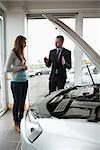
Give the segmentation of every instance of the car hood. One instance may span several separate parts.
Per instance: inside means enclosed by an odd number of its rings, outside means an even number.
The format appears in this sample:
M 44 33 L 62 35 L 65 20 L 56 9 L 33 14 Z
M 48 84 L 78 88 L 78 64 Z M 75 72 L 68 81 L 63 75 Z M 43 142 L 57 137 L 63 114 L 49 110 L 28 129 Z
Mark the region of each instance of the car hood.
M 59 20 L 55 17 L 49 14 L 43 14 L 44 17 L 48 19 L 59 29 L 72 39 L 80 48 L 89 58 L 91 60 L 98 70 L 100 73 L 100 56 L 97 54 L 95 50 L 92 50 L 94 49 L 90 47 L 78 34 L 69 27 L 63 23 L 63 22 Z
M 37 119 L 43 130 L 43 135 L 42 133 L 38 140 L 41 140 L 42 138 L 43 142 L 47 140 L 45 137 L 48 137 L 44 135 L 48 135 L 49 141 L 49 145 L 51 142 L 53 147 L 55 144 L 55 149 L 50 147 L 50 150 L 62 149 L 65 150 L 96 150 L 100 149 L 100 123 L 96 123 L 86 122 L 85 120 L 77 119 L 79 120 L 71 119 L 67 120 L 61 119 L 60 120 L 55 118 L 50 118 L 46 119 Z M 47 145 L 45 145 L 46 148 Z M 40 141 L 36 141 L 38 142 Z M 46 144 L 46 142 L 44 143 Z M 47 142 L 48 144 L 48 141 Z

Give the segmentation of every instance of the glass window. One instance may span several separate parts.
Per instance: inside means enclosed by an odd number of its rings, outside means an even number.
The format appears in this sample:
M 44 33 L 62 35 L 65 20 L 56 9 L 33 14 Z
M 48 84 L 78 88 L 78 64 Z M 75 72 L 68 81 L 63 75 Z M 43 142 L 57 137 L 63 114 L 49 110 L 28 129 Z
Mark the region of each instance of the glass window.
M 90 44 L 89 45 L 100 55 L 100 18 L 83 18 L 83 37 L 86 42 Z M 99 83 L 100 81 L 100 74 L 97 70 L 96 68 L 92 63 L 86 56 L 87 55 L 83 55 L 83 67 L 82 72 L 83 76 L 82 78 L 83 84 L 85 80 L 85 83 L 90 84 Z M 89 72 L 90 69 L 90 74 Z M 91 72 L 91 77 L 90 75 Z
M 29 71 L 29 75 L 31 72 L 31 76 L 35 76 L 33 75 L 36 74 L 37 71 L 41 71 L 39 69 L 39 67 L 45 67 L 44 61 L 44 57 L 48 57 L 49 53 L 49 51 L 55 48 L 55 39 L 59 34 L 63 35 L 65 39 L 64 44 L 63 46 L 68 49 L 71 50 L 72 54 L 72 60 L 74 57 L 74 44 L 71 39 L 64 34 L 59 30 L 47 19 L 28 19 L 28 55 Z M 40 93 L 38 93 L 37 92 L 35 88 L 30 88 L 28 96 L 29 96 L 29 100 L 33 100 L 29 102 L 32 103 L 33 103 L 34 97 L 38 97 L 39 94 L 41 95 L 45 92 L 47 91 L 48 93 L 48 82 L 49 84 L 48 78 L 49 78 L 47 74 L 45 80 L 41 80 L 41 76 L 33 78 L 29 78 L 30 87 L 33 87 L 32 86 L 34 80 L 34 83 L 36 78 L 40 79 L 39 85 L 36 80 L 36 82 L 34 84 L 38 85 L 38 86 L 38 90 L 40 87 Z M 74 30 L 75 30 L 75 18 L 61 18 L 61 20 Z M 41 89 L 41 86 L 42 81 L 44 86 L 43 85 Z M 69 78 L 67 82 L 69 85 Z M 32 92 L 33 93 L 34 91 L 34 96 L 33 96 Z M 73 73 L 72 76 L 74 75 Z M 68 70 L 67 71 L 68 73 Z
M 5 90 L 4 75 L 3 71 L 4 61 L 4 53 L 3 42 L 4 44 L 3 37 L 3 18 L 4 17 L 0 16 L 0 116 L 4 109 L 5 110 L 6 109 L 6 105 L 5 94 Z
M 34 63 L 36 64 L 43 63 L 43 59 L 45 55 L 46 56 L 48 57 L 49 51 L 54 48 L 55 48 L 55 37 L 60 34 L 62 34 L 63 36 L 63 33 L 56 28 L 49 20 L 45 19 L 28 19 L 28 40 L 29 38 L 28 45 L 28 50 L 29 64 L 34 64 Z M 66 48 L 72 51 L 72 57 L 74 54 L 74 43 L 69 39 L 71 38 L 69 38 L 64 35 L 65 39 L 64 46 Z M 60 20 L 62 21 L 68 25 L 74 30 L 75 30 L 75 18 L 69 18 L 65 19 L 66 18 Z
M 88 44 L 89 42 L 89 44 L 100 56 L 100 18 L 84 18 L 83 21 L 83 37 Z

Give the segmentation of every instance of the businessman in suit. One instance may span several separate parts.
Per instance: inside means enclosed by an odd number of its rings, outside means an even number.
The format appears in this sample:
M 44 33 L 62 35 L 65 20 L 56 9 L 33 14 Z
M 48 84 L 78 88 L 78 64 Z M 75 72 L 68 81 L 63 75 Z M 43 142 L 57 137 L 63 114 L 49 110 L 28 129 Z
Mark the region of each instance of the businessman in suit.
M 60 36 L 57 36 L 55 40 L 55 44 L 56 48 L 50 51 L 49 56 L 49 58 L 44 57 L 44 61 L 46 66 L 49 67 L 51 66 L 51 71 L 49 79 L 49 93 L 50 93 L 58 89 L 59 91 L 59 89 L 63 89 L 65 85 L 67 76 L 66 72 L 66 68 L 69 69 L 71 68 L 71 51 L 67 50 L 68 49 L 63 48 L 64 38 L 62 35 L 58 35 Z

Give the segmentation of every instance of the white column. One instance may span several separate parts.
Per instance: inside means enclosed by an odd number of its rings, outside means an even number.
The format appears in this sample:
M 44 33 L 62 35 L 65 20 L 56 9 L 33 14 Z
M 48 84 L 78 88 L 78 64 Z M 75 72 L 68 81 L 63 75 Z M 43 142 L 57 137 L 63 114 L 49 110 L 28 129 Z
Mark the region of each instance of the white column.
M 24 37 L 25 33 L 25 14 L 23 9 L 23 11 L 19 10 L 20 11 L 16 11 L 10 10 L 12 11 L 8 11 L 6 15 L 6 45 L 7 53 L 9 53 L 9 50 L 10 52 L 13 47 L 13 45 L 15 38 L 19 35 L 23 35 Z
M 75 79 L 74 82 L 75 80 L 75 85 L 80 85 L 82 81 L 82 52 L 80 48 L 76 45 L 74 53 L 75 59 Z M 76 17 L 76 31 L 81 37 L 82 35 L 83 22 L 82 15 L 81 14 L 77 14 Z
M 13 45 L 15 40 L 17 36 L 21 35 L 26 37 L 26 15 L 24 10 L 9 10 L 6 15 L 6 26 L 5 24 L 6 28 L 6 55 L 7 57 L 12 49 L 13 49 Z M 13 103 L 13 99 L 11 90 L 10 85 L 10 80 L 11 76 L 7 76 L 7 79 L 6 79 L 9 91 L 8 96 L 8 107 L 11 108 L 12 108 Z M 27 99 L 26 100 L 27 105 L 28 103 L 28 99 Z M 27 97 L 28 98 L 28 95 Z M 27 106 L 26 107 L 27 109 Z

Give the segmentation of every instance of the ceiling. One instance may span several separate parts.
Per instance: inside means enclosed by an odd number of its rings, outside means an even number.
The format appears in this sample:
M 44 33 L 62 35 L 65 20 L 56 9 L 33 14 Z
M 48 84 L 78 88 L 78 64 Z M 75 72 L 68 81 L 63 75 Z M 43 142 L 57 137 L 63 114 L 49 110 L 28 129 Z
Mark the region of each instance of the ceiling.
M 69 11 L 69 10 L 73 12 L 74 11 L 85 11 L 83 12 L 90 10 L 91 12 L 91 10 L 95 11 L 96 9 L 96 11 L 100 10 L 100 0 L 16 0 L 18 1 L 14 0 L 0 0 L 1 8 L 6 9 L 4 10 L 9 10 L 13 9 L 13 10 L 24 9 L 26 11 L 43 10 L 43 11 L 46 10 L 51 10 L 49 11 L 56 10 L 65 10 Z
M 91 1 L 95 1 L 96 2 L 98 0 L 0 0 L 0 2 L 5 2 L 3 1 L 8 2 L 14 2 L 12 1 L 17 2 L 22 2 L 20 1 L 27 2 L 38 2 L 36 1 L 43 2 L 49 2 L 47 1 L 52 2 L 57 1 L 55 2 L 60 1 L 60 2 L 63 1 L 67 2 L 70 1 L 80 1 L 81 2 L 86 1 L 84 2 Z

